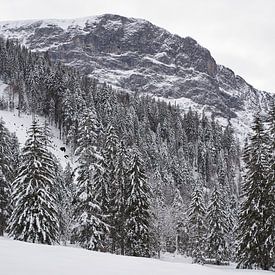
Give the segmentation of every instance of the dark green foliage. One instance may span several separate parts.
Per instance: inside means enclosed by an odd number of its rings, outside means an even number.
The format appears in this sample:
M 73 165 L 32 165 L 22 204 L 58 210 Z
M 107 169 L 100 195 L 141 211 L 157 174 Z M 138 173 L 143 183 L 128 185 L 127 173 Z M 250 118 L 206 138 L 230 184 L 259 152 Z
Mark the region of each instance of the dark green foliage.
M 194 263 L 204 263 L 205 259 L 205 254 L 206 232 L 206 228 L 205 221 L 206 211 L 204 201 L 203 192 L 200 183 L 198 183 L 194 190 L 191 196 L 191 202 L 188 211 L 188 225 L 189 245 L 188 253 L 193 259 Z
M 226 209 L 225 201 L 218 187 L 216 185 L 210 197 L 210 203 L 207 210 L 206 221 L 208 232 L 206 242 L 207 240 L 206 256 L 212 260 L 214 260 L 215 264 L 221 264 L 229 260 L 229 245 L 227 242 L 227 237 L 229 233 L 229 226 L 227 214 Z
M 245 148 L 244 157 L 246 168 L 246 174 L 244 180 L 242 191 L 242 195 L 243 201 L 241 205 L 238 233 L 238 239 L 239 243 L 238 252 L 238 268 L 244 268 L 267 269 L 271 268 L 274 263 L 274 256 L 272 252 L 274 248 L 274 223 L 269 219 L 273 219 L 274 215 L 274 185 L 269 183 L 268 176 L 269 162 L 268 145 L 269 139 L 265 132 L 263 124 L 259 115 L 257 115 L 254 120 L 252 127 L 252 131 L 249 143 Z
M 230 124 L 224 131 L 214 119 L 210 120 L 205 114 L 200 115 L 191 109 L 183 115 L 179 107 L 142 95 L 115 91 L 106 84 L 101 84 L 96 80 L 81 74 L 76 70 L 51 61 L 47 53 L 33 53 L 13 42 L 0 39 L 0 79 L 7 83 L 12 92 L 19 101 L 17 107 L 19 116 L 22 111 L 30 111 L 34 113 L 47 116 L 50 122 L 59 128 L 61 138 L 72 148 L 79 160 L 76 194 L 70 211 L 74 213 L 75 224 L 73 240 L 90 249 L 101 249 L 123 254 L 141 254 L 125 239 L 126 225 L 126 204 L 130 202 L 129 183 L 129 152 L 137 147 L 143 162 L 142 173 L 147 177 L 154 174 L 159 170 L 163 189 L 163 205 L 158 219 L 165 217 L 167 224 L 158 230 L 162 240 L 161 249 L 173 251 L 176 245 L 176 235 L 182 234 L 184 221 L 176 222 L 174 218 L 169 220 L 169 213 L 177 213 L 180 220 L 185 218 L 173 204 L 176 194 L 178 199 L 182 199 L 182 210 L 189 206 L 192 192 L 197 178 L 201 179 L 202 188 L 213 190 L 219 169 L 219 162 L 225 162 L 222 175 L 226 180 L 227 189 L 230 197 L 237 195 L 238 178 L 236 178 L 240 168 L 238 145 L 235 140 Z M 178 252 L 186 248 L 187 240 L 185 244 L 179 243 Z M 111 223 L 110 234 L 106 234 L 107 226 Z M 168 224 L 173 224 L 173 230 L 167 230 Z M 60 175 L 60 170 L 55 166 L 55 173 Z M 148 255 L 152 252 L 146 248 L 144 254 Z M 94 233 L 95 229 L 100 233 L 95 237 Z M 89 220 L 89 227 L 83 226 Z M 144 245 L 136 243 L 135 248 Z M 59 191 L 58 196 L 66 197 Z M 62 181 L 58 180 L 58 185 L 63 185 Z M 143 243 L 148 243 L 145 236 Z M 69 231 L 64 235 L 71 235 Z M 2 107 L 10 105 L 5 103 Z M 162 223 L 160 220 L 154 224 Z M 84 218 L 80 222 L 79 217 Z M 59 211 L 59 215 L 64 215 Z
M 10 221 L 8 230 L 10 235 L 16 239 L 31 242 L 47 244 L 55 244 L 58 240 L 58 236 L 59 224 L 57 216 L 57 202 L 55 185 L 56 181 L 54 170 L 54 162 L 44 143 L 43 129 L 34 120 L 32 125 L 28 132 L 28 138 L 23 149 L 22 158 L 22 162 L 20 166 L 18 175 L 13 183 L 14 192 L 12 197 L 14 208 Z
M 99 154 L 96 143 L 97 139 L 96 128 L 97 130 L 97 120 L 96 115 L 93 111 L 86 110 L 80 121 L 79 130 L 79 138 L 77 142 L 78 146 L 76 150 L 79 164 L 77 170 L 78 170 L 77 185 L 74 214 L 73 213 L 74 224 L 72 232 L 72 241 L 79 244 L 81 247 L 92 250 L 100 250 L 104 249 L 103 244 L 105 234 L 109 231 L 109 226 L 104 221 L 104 214 L 97 200 L 99 196 L 96 192 L 101 192 L 95 188 L 94 176 L 96 171 L 96 165 L 102 157 Z
M 2 236 L 5 230 L 12 210 L 11 199 L 11 193 L 12 191 L 11 184 L 13 180 L 18 166 L 18 162 L 19 148 L 18 141 L 14 134 L 10 134 L 6 128 L 5 129 L 4 123 L 1 118 L 0 123 L 0 236 Z
M 127 195 L 125 216 L 126 216 L 125 230 L 126 232 L 126 253 L 127 255 L 148 257 L 150 255 L 149 244 L 149 225 L 150 221 L 149 204 L 149 200 L 151 193 L 148 185 L 147 178 L 143 169 L 141 160 L 138 153 L 134 153 L 128 173 L 129 181 L 126 188 Z

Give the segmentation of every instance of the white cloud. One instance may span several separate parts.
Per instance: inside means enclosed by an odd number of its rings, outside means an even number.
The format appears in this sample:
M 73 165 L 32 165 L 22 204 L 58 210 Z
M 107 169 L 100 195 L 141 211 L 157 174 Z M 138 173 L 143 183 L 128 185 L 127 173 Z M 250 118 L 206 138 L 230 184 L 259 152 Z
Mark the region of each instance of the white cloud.
M 275 18 L 273 14 L 275 9 L 275 0 L 269 0 L 164 0 L 51 0 L 0 0 L 0 20 L 13 20 L 37 18 L 71 18 L 108 13 L 113 13 L 122 15 L 147 19 L 153 23 L 169 30 L 182 36 L 190 36 L 197 40 L 201 45 L 209 49 L 217 62 L 233 69 L 235 73 L 240 75 L 257 88 L 275 92 L 275 77 L 273 77 L 273 70 L 275 66 L 275 57 L 274 53 L 275 45 Z

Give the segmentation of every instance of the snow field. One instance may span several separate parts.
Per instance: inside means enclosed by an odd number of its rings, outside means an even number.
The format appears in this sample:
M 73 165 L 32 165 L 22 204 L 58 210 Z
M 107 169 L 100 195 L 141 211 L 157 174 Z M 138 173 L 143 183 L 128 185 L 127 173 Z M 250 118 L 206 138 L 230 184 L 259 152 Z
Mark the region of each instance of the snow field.
M 233 275 L 237 274 L 244 275 L 249 274 L 258 275 L 271 274 L 270 272 L 251 270 L 238 270 L 233 267 L 224 267 L 204 266 L 182 262 L 178 262 L 180 258 L 175 258 L 175 262 L 171 262 L 173 258 L 166 259 L 170 261 L 124 256 L 120 256 L 107 253 L 94 252 L 78 248 L 55 246 L 40 245 L 0 238 L 0 274 L 3 275 L 186 275 Z
M 11 132 L 15 133 L 18 139 L 20 144 L 20 148 L 23 147 L 27 138 L 27 131 L 30 127 L 32 123 L 32 116 L 23 113 L 18 116 L 18 110 L 12 112 L 3 110 L 0 110 L 0 118 L 2 118 L 5 123 L 5 127 Z M 71 154 L 70 149 L 66 147 L 66 146 L 59 137 L 59 130 L 54 127 L 50 125 L 52 136 L 53 134 L 52 140 L 53 148 L 50 149 L 52 153 L 56 156 L 63 168 L 65 167 L 67 163 L 72 161 L 70 156 Z M 41 117 L 37 117 L 40 124 L 44 124 L 45 118 Z M 60 150 L 61 147 L 65 147 L 66 151 L 65 152 Z

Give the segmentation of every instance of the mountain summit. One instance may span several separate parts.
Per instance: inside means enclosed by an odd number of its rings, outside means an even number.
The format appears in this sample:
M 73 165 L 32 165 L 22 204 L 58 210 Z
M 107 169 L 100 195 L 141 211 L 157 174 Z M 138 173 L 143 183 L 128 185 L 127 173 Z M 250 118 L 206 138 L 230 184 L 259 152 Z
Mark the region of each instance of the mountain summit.
M 146 93 L 168 99 L 174 99 L 182 104 L 183 109 L 192 106 L 210 113 L 223 119 L 236 119 L 235 123 L 243 123 L 244 118 L 249 122 L 251 113 L 266 108 L 271 98 L 270 94 L 256 89 L 247 83 L 242 77 L 235 75 L 233 71 L 221 65 L 218 65 L 207 49 L 201 46 L 193 39 L 189 37 L 182 38 L 150 23 L 146 20 L 129 18 L 111 14 L 106 14 L 100 16 L 66 20 L 39 20 L 0 22 L 0 34 L 6 38 L 14 38 L 34 51 L 47 51 L 53 59 L 78 68 L 83 72 L 108 83 L 119 89 L 135 92 Z

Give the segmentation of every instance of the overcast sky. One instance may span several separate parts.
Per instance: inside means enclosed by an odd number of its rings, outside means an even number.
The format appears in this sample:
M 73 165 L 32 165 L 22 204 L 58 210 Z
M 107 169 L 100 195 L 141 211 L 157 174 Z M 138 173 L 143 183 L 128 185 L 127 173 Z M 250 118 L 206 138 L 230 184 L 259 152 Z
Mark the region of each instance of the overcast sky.
M 10 20 L 56 18 L 74 18 L 111 13 L 147 19 L 153 23 L 181 36 L 190 36 L 197 40 L 200 44 L 210 50 L 217 63 L 222 64 L 234 70 L 236 74 L 240 75 L 258 89 L 275 92 L 275 0 L 0 0 L 0 20 Z

